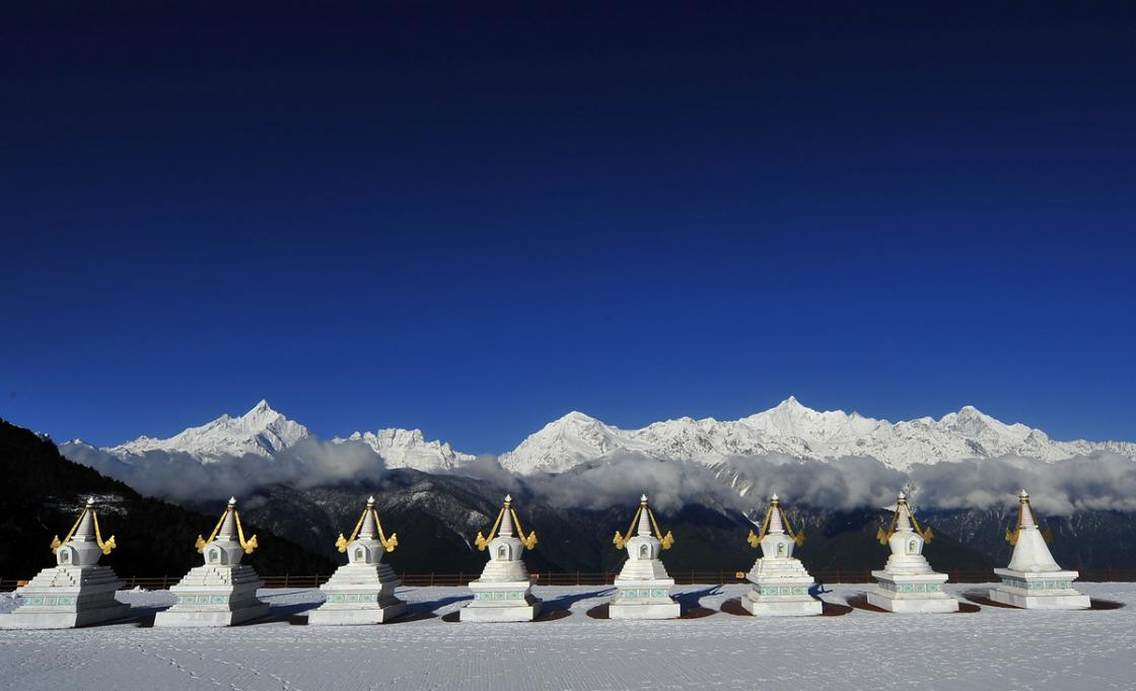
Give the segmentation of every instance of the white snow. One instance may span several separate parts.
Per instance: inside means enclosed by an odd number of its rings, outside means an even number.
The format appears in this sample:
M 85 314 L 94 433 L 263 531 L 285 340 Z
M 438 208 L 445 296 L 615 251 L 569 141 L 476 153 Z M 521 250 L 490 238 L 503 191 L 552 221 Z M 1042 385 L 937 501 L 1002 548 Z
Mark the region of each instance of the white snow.
M 1123 442 L 1052 441 L 1044 432 L 1021 424 L 1006 424 L 968 405 L 937 420 L 925 418 L 893 423 L 838 411 L 816 412 L 790 397 L 773 408 L 735 421 L 683 418 L 653 423 L 641 429 L 619 429 L 576 411 L 550 423 L 523 441 L 515 450 L 499 457 L 503 466 L 518 473 L 561 472 L 576 465 L 620 453 L 636 453 L 658 458 L 684 460 L 713 465 L 732 457 L 780 455 L 800 459 L 827 461 L 850 456 L 869 456 L 902 471 L 915 464 L 1012 455 L 1052 462 L 1102 449 L 1136 458 L 1136 444 Z
M 550 423 L 498 458 L 504 468 L 518 473 L 561 472 L 578 465 L 624 454 L 638 454 L 660 459 L 689 461 L 711 465 L 739 456 L 780 456 L 797 459 L 829 461 L 852 456 L 872 457 L 895 469 L 905 470 L 914 464 L 1014 456 L 1054 462 L 1100 450 L 1136 458 L 1136 442 L 1052 441 L 1046 433 L 1019 423 L 1006 424 L 968 405 L 937 420 L 927 417 L 894 423 L 839 411 L 815 411 L 790 397 L 773 408 L 733 421 L 684 418 L 656 422 L 640 429 L 619 429 L 576 410 Z M 253 455 L 268 458 L 312 436 L 306 427 L 283 416 L 262 401 L 245 415 L 236 418 L 225 416 L 165 439 L 144 437 L 104 450 L 126 461 L 149 451 L 182 452 L 208 464 L 223 457 Z M 392 468 L 407 467 L 428 472 L 451 470 L 476 459 L 474 455 L 455 450 L 445 441 L 427 441 L 419 429 L 385 428 L 332 439 L 334 443 L 365 442 Z M 79 439 L 60 447 L 65 455 L 70 447 L 89 446 Z
M 178 452 L 189 454 L 206 463 L 228 456 L 242 457 L 249 454 L 266 458 L 312 436 L 307 428 L 272 409 L 265 400 L 261 401 L 242 416 L 234 418 L 226 414 L 202 426 L 191 427 L 169 438 L 161 439 L 145 436 L 105 450 L 127 460 L 133 455 L 141 455 L 151 451 Z
M 421 430 L 413 429 L 387 428 L 372 432 L 355 432 L 345 439 L 335 438 L 332 442 L 361 441 L 365 443 L 381 457 L 388 468 L 396 468 L 407 467 L 426 472 L 449 470 L 456 468 L 461 464 L 475 460 L 476 456 L 455 451 L 448 443 L 437 441 L 426 441 Z
M 1134 685 L 1132 655 L 1136 643 L 1136 584 L 1078 583 L 1091 597 L 1125 603 L 1121 609 L 1069 612 L 1028 611 L 987 606 L 972 614 L 898 615 L 854 609 L 843 616 L 761 620 L 718 611 L 726 600 L 739 597 L 749 585 L 677 587 L 685 608 L 695 602 L 716 612 L 704 618 L 647 622 L 592 619 L 586 611 L 610 599 L 611 587 L 535 587 L 534 592 L 553 610 L 570 608 L 567 618 L 518 624 L 449 623 L 441 618 L 461 605 L 470 594 L 462 588 L 403 588 L 398 591 L 424 619 L 361 627 L 312 627 L 289 624 L 289 618 L 317 605 L 322 597 L 316 590 L 263 590 L 260 595 L 274 606 L 268 622 L 218 630 L 142 628 L 133 623 L 66 631 L 0 632 L 0 687 L 17 689 L 102 688 L 139 689 L 419 689 L 828 689 L 1131 689 Z M 165 607 L 173 602 L 168 592 L 120 592 L 119 598 L 138 607 Z M 824 599 L 839 604 L 861 593 L 866 585 L 837 586 Z M 947 585 L 956 596 L 985 591 L 984 585 Z M 10 594 L 2 594 L 0 612 L 12 609 Z

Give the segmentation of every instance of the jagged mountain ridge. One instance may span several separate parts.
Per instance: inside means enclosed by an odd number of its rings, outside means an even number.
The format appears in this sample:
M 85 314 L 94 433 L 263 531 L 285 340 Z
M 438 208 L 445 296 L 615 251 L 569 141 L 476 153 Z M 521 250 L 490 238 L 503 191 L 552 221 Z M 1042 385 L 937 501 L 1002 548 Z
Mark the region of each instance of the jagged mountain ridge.
M 266 400 L 262 400 L 241 417 L 232 417 L 227 414 L 203 425 L 189 428 L 171 437 L 163 439 L 145 436 L 104 450 L 127 459 L 131 456 L 139 456 L 152 451 L 178 452 L 192 455 L 205 463 L 214 462 L 224 457 L 252 455 L 267 458 L 312 436 L 306 427 L 287 418 L 270 407 Z
M 555 473 L 621 454 L 637 454 L 661 459 L 689 461 L 713 467 L 734 457 L 778 455 L 796 459 L 828 461 L 850 456 L 872 457 L 894 469 L 905 470 L 918 463 L 925 464 L 1012 455 L 1052 462 L 1104 450 L 1136 459 L 1136 444 L 1128 442 L 1053 441 L 1044 431 L 1018 423 L 1008 425 L 968 405 L 937 420 L 927 417 L 894 423 L 841 411 L 815 411 L 790 397 L 773 408 L 733 421 L 684 418 L 656 422 L 640 429 L 620 429 L 575 410 L 545 426 L 499 457 L 502 467 L 518 474 Z M 165 439 L 144 437 L 103 450 L 125 460 L 156 450 L 189 455 L 207 464 L 223 457 L 259 456 L 266 459 L 313 436 L 306 427 L 283 416 L 263 400 L 243 416 L 220 418 Z M 427 441 L 420 430 L 390 428 L 333 438 L 332 443 L 362 442 L 376 452 L 389 468 L 410 468 L 427 472 L 454 470 L 477 458 L 441 441 Z M 78 440 L 62 445 L 65 455 L 69 444 L 83 444 Z
M 572 412 L 542 428 L 500 458 L 501 466 L 518 473 L 560 472 L 579 464 L 619 454 L 633 453 L 659 458 L 690 461 L 712 466 L 734 457 L 779 455 L 797 459 L 827 461 L 850 456 L 873 457 L 893 469 L 904 470 L 917 463 L 933 463 L 1012 455 L 1052 462 L 1104 449 L 1136 459 L 1136 444 L 1125 442 L 1053 441 L 1043 431 L 1020 424 L 1006 424 L 969 405 L 938 420 L 928 417 L 894 423 L 839 411 L 816 412 L 790 397 L 775 407 L 735 421 L 683 418 L 653 423 L 641 429 L 626 430 L 614 427 L 579 412 Z
M 234 417 L 227 414 L 202 425 L 188 428 L 170 438 L 157 438 L 145 436 L 102 450 L 127 462 L 152 452 L 184 454 L 207 464 L 230 458 L 252 456 L 269 459 L 303 441 L 315 439 L 307 427 L 286 417 L 271 407 L 266 400 L 262 400 L 242 416 Z M 364 443 L 383 459 L 388 468 L 410 468 L 427 472 L 446 470 L 475 459 L 474 455 L 457 452 L 446 442 L 426 440 L 419 429 L 388 428 L 370 432 L 355 432 L 348 436 L 332 438 L 331 443 L 358 442 Z M 72 447 L 93 447 L 79 438 L 60 445 L 65 456 Z

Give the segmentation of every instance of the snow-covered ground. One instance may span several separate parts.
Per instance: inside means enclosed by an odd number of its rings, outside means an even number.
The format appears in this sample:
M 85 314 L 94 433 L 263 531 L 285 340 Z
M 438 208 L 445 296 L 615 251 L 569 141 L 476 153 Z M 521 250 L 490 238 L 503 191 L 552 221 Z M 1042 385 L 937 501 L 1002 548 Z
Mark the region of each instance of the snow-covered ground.
M 840 606 L 856 600 L 864 585 L 836 586 L 825 598 L 833 615 L 801 619 L 759 619 L 735 615 L 729 601 L 742 595 L 745 585 L 677 587 L 684 608 L 703 607 L 714 613 L 677 621 L 617 622 L 588 615 L 611 596 L 610 589 L 599 587 L 538 587 L 533 590 L 554 614 L 545 621 L 523 624 L 465 624 L 448 621 L 469 593 L 459 588 L 403 588 L 399 595 L 413 605 L 409 621 L 366 627 L 312 627 L 296 625 L 322 598 L 316 590 L 263 590 L 260 596 L 274 606 L 267 621 L 229 629 L 154 629 L 144 624 L 155 609 L 173 604 L 168 592 L 122 592 L 119 598 L 141 609 L 142 622 L 63 631 L 0 632 L 0 688 L 27 689 L 327 689 L 763 689 L 1136 689 L 1136 584 L 1077 584 L 1093 598 L 1125 606 L 1076 612 L 1022 611 L 963 601 L 971 611 L 947 615 L 896 615 Z M 985 594 L 985 587 L 968 584 L 947 586 L 957 595 Z M 11 594 L 0 594 L 0 613 L 16 606 Z

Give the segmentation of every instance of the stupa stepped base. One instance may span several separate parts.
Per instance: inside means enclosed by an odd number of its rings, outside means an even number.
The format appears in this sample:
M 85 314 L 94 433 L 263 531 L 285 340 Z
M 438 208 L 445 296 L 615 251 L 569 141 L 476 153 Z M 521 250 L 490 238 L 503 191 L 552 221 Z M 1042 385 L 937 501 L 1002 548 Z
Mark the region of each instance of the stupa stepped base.
M 110 567 L 102 566 L 85 567 L 61 566 L 43 570 L 18 592 L 23 602 L 20 607 L 8 614 L 0 616 L 0 628 L 23 629 L 54 629 L 87 626 L 124 619 L 130 614 L 130 606 L 115 600 L 115 593 L 123 584 Z
M 678 618 L 681 614 L 681 606 L 671 598 L 670 591 L 674 583 L 673 579 L 636 580 L 616 578 L 615 582 L 618 592 L 609 605 L 609 618 L 616 619 L 642 620 L 647 619 L 667 619 Z
M 189 610 L 184 609 L 163 611 L 158 613 L 155 618 L 154 627 L 223 627 L 236 625 L 263 617 L 268 614 L 269 608 L 267 604 L 261 603 L 257 605 L 235 609 L 229 609 L 207 610 L 203 609 Z
M 672 619 L 681 617 L 681 605 L 673 601 L 663 603 L 647 602 L 637 602 L 613 603 L 609 605 L 609 619 L 640 620 Z
M 405 603 L 400 602 L 391 605 L 368 608 L 332 609 L 321 607 L 308 614 L 308 625 L 328 625 L 332 626 L 369 625 L 387 623 L 405 613 L 406 609 Z
M 308 614 L 308 625 L 354 625 L 377 624 L 388 622 L 406 612 L 406 604 L 395 597 L 394 591 L 401 583 L 388 564 L 348 564 L 340 567 L 320 589 L 326 596 L 325 603 Z
M 989 590 L 990 599 L 999 603 L 1021 608 L 1066 610 L 1079 609 L 1088 609 L 1091 605 L 1090 598 L 1072 588 L 1072 583 L 1080 574 L 1076 571 L 1027 572 L 1001 568 L 997 568 L 993 571 L 1002 578 L 1002 583 Z
M 942 586 L 948 579 L 947 575 L 933 572 L 922 574 L 895 574 L 884 571 L 872 571 L 872 576 L 878 581 L 877 586 L 866 593 L 868 603 L 884 610 L 897 613 L 950 613 L 959 611 L 958 601 L 942 591 Z
M 262 584 L 254 569 L 246 565 L 230 566 L 202 566 L 194 568 L 176 585 L 169 589 L 177 598 L 176 605 L 156 614 L 154 623 L 155 627 L 215 627 L 232 626 L 268 615 L 269 606 L 256 598 L 256 591 Z
M 753 616 L 814 616 L 822 613 L 822 602 L 808 594 L 809 590 L 815 583 L 798 559 L 762 558 L 746 577 L 754 587 L 742 597 L 739 604 Z
M 531 584 L 529 580 L 499 582 L 471 581 L 469 586 L 474 595 L 474 600 L 459 610 L 459 620 L 463 622 L 517 622 L 532 621 L 541 611 L 542 602 L 530 593 Z

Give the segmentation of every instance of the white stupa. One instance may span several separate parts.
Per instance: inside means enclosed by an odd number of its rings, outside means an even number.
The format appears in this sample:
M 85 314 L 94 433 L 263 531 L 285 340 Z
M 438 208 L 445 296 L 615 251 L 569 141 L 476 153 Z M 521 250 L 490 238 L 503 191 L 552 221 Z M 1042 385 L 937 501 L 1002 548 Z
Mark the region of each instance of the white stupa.
M 909 506 L 904 492 L 898 494 L 896 509 L 892 524 L 886 534 L 881 528 L 877 536 L 881 543 L 890 546 L 891 552 L 883 570 L 871 571 L 872 575 L 877 581 L 877 585 L 866 593 L 869 604 L 892 612 L 917 613 L 958 612 L 958 601 L 943 592 L 942 586 L 948 579 L 948 575 L 934 572 L 922 553 L 923 545 L 934 537 L 931 529 L 921 530 Z
M 1031 508 L 1028 492 L 1023 489 L 1019 494 L 1019 514 L 1017 526 L 1014 532 L 1007 531 L 1006 539 L 1015 546 L 1008 568 L 997 568 L 993 571 L 1002 578 L 1002 583 L 989 591 L 990 600 L 1022 608 L 1055 609 L 1084 609 L 1090 607 L 1090 598 L 1072 588 L 1072 582 L 1080 575 L 1077 571 L 1063 570 L 1055 561 L 1037 524 Z
M 55 554 L 57 565 L 40 571 L 19 593 L 22 604 L 10 614 L 0 616 L 0 628 L 52 629 L 85 626 L 121 619 L 129 613 L 129 606 L 115 600 L 115 593 L 124 584 L 117 577 L 111 567 L 98 565 L 101 556 L 109 554 L 116 546 L 115 538 L 102 539 L 93 497 L 89 498 L 65 539 L 53 538 L 51 548 Z
M 394 551 L 398 544 L 397 534 L 385 535 L 372 496 L 367 501 L 366 506 L 348 539 L 340 534 L 337 544 L 338 551 L 347 553 L 348 563 L 339 567 L 327 582 L 319 588 L 326 594 L 325 603 L 310 613 L 307 620 L 310 625 L 378 624 L 388 621 L 402 614 L 406 608 L 405 602 L 396 598 L 394 592 L 401 583 L 390 566 L 382 561 L 383 554 Z
M 680 617 L 680 605 L 672 599 L 670 592 L 675 582 L 669 576 L 660 558 L 661 551 L 670 548 L 674 540 L 670 531 L 664 537 L 659 530 L 656 520 L 648 504 L 648 497 L 644 494 L 625 536 L 616 531 L 613 541 L 617 548 L 627 550 L 628 558 L 614 582 L 618 592 L 609 605 L 609 616 L 613 619 L 664 619 Z M 636 531 L 632 537 L 632 528 Z
M 485 622 L 512 622 L 533 620 L 540 611 L 541 601 L 531 594 L 531 579 L 522 558 L 523 549 L 536 547 L 537 539 L 535 530 L 525 537 L 519 518 L 511 505 L 512 497 L 507 495 L 488 536 L 477 535 L 476 542 L 478 550 L 489 550 L 489 559 L 479 580 L 471 581 L 469 586 L 474 595 L 474 600 L 459 610 L 460 621 Z M 520 536 L 514 535 L 514 526 Z
M 804 542 L 804 533 L 794 533 L 784 513 L 778 496 L 775 492 L 770 498 L 770 504 L 758 535 L 750 531 L 748 540 L 751 546 L 762 548 L 762 557 L 757 560 L 746 577 L 754 586 L 741 600 L 741 606 L 754 615 L 769 616 L 808 616 L 822 614 L 822 602 L 811 596 L 808 591 L 815 582 L 798 558 L 793 557 L 794 548 Z
M 236 506 L 236 498 L 230 498 L 227 507 L 207 541 L 199 535 L 196 549 L 203 554 L 203 565 L 193 568 L 170 591 L 178 598 L 174 606 L 156 615 L 154 626 L 181 626 L 204 627 L 233 625 L 263 616 L 268 613 L 268 605 L 257 599 L 256 590 L 263 585 L 254 568 L 240 563 L 243 556 L 251 553 L 258 547 L 256 535 L 246 540 Z

